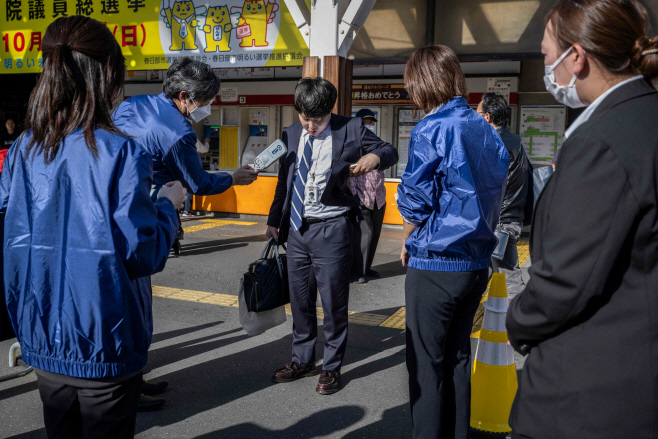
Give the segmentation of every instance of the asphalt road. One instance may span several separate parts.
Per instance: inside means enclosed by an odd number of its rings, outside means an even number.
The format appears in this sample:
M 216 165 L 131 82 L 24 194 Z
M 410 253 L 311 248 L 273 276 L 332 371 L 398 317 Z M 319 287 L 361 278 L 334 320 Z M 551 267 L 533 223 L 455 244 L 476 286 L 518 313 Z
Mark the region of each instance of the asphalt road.
M 316 376 L 287 384 L 273 384 L 269 381 L 273 371 L 290 361 L 292 321 L 290 315 L 286 323 L 260 336 L 248 337 L 241 328 L 238 319 L 238 308 L 196 301 L 184 291 L 175 298 L 153 297 L 155 331 L 145 377 L 169 380 L 169 387 L 163 395 L 167 401 L 162 411 L 137 414 L 137 438 L 345 438 L 409 438 L 411 430 L 408 401 L 404 329 L 399 325 L 379 326 L 361 323 L 350 323 L 348 349 L 342 371 L 342 391 L 330 396 L 321 396 L 315 393 Z M 170 259 L 164 271 L 152 277 L 152 284 L 156 286 L 227 295 L 237 295 L 240 277 L 250 262 L 257 258 L 265 244 L 263 218 L 226 219 L 218 221 L 186 220 L 184 226 L 187 230 L 181 257 Z M 404 271 L 399 262 L 400 230 L 384 229 L 373 267 L 383 276 L 364 285 L 352 284 L 350 292 L 350 311 L 379 316 L 383 322 L 404 307 Z M 42 411 L 34 373 L 0 385 L 0 438 L 45 438 Z M 4 357 L 14 339 L 0 343 L 0 354 Z M 321 327 L 316 356 L 321 360 L 323 343 Z M 4 360 L 0 364 L 0 375 L 13 372 Z

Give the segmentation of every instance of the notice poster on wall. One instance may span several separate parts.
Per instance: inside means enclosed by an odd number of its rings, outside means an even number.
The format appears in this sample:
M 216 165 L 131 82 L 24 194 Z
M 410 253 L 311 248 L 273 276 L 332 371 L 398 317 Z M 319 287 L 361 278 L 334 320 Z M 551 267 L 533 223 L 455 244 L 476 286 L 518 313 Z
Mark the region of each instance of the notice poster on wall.
M 550 164 L 553 160 L 558 150 L 562 145 L 564 141 L 564 137 L 566 121 L 566 106 L 522 106 L 521 110 L 520 127 L 519 131 L 523 145 L 529 157 L 532 164 Z
M 397 176 L 400 177 L 404 174 L 408 160 L 409 152 L 409 144 L 411 132 L 418 123 L 425 115 L 424 111 L 411 109 L 400 109 L 398 113 L 397 146 L 398 146 L 399 160 L 397 167 Z
M 508 78 L 488 78 L 487 87 L 487 92 L 494 92 L 503 95 L 509 105 L 510 100 L 511 80 Z

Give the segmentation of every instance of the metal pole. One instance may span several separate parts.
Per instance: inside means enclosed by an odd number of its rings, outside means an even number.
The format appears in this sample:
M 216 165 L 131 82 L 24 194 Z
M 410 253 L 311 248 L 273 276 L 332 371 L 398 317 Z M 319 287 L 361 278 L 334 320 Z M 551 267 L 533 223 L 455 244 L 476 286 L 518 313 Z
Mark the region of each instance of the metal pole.
M 427 0 L 426 5 L 427 5 L 426 18 L 426 45 L 431 45 L 435 44 L 435 34 L 436 12 L 436 0 Z

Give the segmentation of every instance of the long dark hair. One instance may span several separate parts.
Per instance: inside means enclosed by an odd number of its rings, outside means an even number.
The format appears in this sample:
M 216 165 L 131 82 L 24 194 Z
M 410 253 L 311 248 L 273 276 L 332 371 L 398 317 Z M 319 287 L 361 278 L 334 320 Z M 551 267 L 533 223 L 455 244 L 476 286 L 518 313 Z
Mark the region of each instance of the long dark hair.
M 44 63 L 42 73 L 30 97 L 25 127 L 32 131 L 32 137 L 27 147 L 27 156 L 32 150 L 36 154 L 43 153 L 46 164 L 54 160 L 63 139 L 80 128 L 89 149 L 97 156 L 97 147 L 94 135 L 95 129 L 102 129 L 110 132 L 121 133 L 111 119 L 112 102 L 121 94 L 125 75 L 125 59 L 118 44 L 109 29 L 102 22 L 83 16 L 60 17 L 48 26 L 42 41 Z

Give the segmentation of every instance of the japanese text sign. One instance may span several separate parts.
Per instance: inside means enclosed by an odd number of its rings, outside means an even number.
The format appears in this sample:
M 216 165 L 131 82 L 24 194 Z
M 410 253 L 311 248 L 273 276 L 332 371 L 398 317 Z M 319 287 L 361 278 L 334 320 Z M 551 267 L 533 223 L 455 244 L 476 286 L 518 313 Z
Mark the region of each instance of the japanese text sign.
M 354 85 L 352 92 L 353 101 L 376 101 L 409 102 L 408 94 L 403 84 L 363 84 L 359 85 Z
M 208 63 L 214 68 L 231 67 L 265 67 L 302 65 L 302 58 L 310 54 L 283 0 L 14 0 L 1 0 L 6 10 L 0 13 L 0 73 L 21 73 L 40 72 L 43 66 L 41 41 L 48 25 L 60 16 L 85 15 L 105 23 L 121 46 L 129 70 L 166 70 L 175 58 L 187 56 Z

